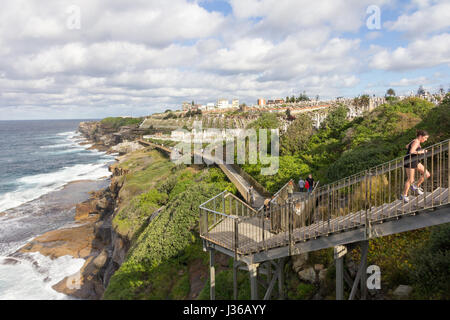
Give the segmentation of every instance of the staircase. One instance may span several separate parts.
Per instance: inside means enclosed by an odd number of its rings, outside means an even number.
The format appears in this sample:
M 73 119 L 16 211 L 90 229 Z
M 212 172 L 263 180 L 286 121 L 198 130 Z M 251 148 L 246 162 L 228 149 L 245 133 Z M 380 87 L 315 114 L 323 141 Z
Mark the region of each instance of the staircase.
M 423 185 L 424 195 L 409 195 L 410 201 L 406 203 L 398 199 L 402 191 L 406 178 L 404 166 L 409 159 L 399 158 L 370 169 L 321 187 L 308 194 L 282 201 L 273 201 L 269 211 L 259 210 L 244 210 L 245 203 L 237 198 L 231 199 L 230 194 L 224 193 L 214 200 L 218 202 L 226 201 L 224 205 L 219 207 L 208 201 L 200 206 L 200 235 L 204 240 L 222 247 L 237 256 L 251 256 L 261 259 L 278 250 L 278 255 L 283 254 L 287 255 L 298 254 L 300 250 L 307 250 L 303 243 L 324 240 L 319 237 L 327 237 L 327 248 L 339 245 L 343 236 L 335 237 L 330 236 L 349 232 L 346 241 L 351 242 L 362 238 L 368 239 L 393 233 L 381 230 L 379 224 L 393 221 L 402 224 L 399 219 L 445 208 L 446 213 L 437 221 L 433 220 L 431 225 L 450 222 L 450 215 L 448 215 L 450 174 L 449 151 L 450 139 L 427 148 L 427 153 L 420 156 L 420 161 L 431 174 L 431 178 L 425 181 Z M 426 227 L 431 224 L 423 219 L 416 219 L 418 223 L 408 222 L 409 227 L 396 228 L 404 231 Z M 419 173 L 415 169 L 417 181 Z M 310 245 L 311 250 L 318 246 Z

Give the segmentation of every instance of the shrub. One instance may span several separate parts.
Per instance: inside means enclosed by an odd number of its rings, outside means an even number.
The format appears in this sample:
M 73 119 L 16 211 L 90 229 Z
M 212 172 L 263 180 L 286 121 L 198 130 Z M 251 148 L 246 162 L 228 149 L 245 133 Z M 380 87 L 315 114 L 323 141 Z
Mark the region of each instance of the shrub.
M 414 252 L 412 256 L 412 262 L 413 268 L 411 274 L 414 286 L 417 290 L 420 298 L 433 299 L 450 299 L 450 224 L 433 227 L 429 240 L 419 249 Z
M 114 129 L 118 129 L 123 126 L 127 126 L 138 125 L 142 122 L 143 118 L 132 118 L 112 117 L 108 117 L 101 120 L 102 124 L 106 126 Z

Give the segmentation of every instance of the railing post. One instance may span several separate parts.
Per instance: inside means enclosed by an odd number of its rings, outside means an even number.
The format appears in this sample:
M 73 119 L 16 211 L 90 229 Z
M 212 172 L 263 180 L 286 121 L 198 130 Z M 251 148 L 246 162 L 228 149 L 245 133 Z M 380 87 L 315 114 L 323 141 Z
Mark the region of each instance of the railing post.
M 234 249 L 235 260 L 237 260 L 237 253 L 239 246 L 238 241 L 239 243 L 239 238 L 238 223 L 238 219 L 235 219 L 234 222 L 234 232 L 235 230 L 234 235 L 235 233 L 234 242 L 235 242 Z
M 368 195 L 368 170 L 366 170 L 365 173 L 365 211 L 365 231 L 366 237 L 367 239 L 368 231 L 368 210 L 369 206 Z
M 207 234 L 208 232 L 209 227 L 208 224 L 208 212 L 203 211 L 205 212 L 203 213 L 204 217 L 204 234 Z
M 210 248 L 210 290 L 210 298 L 211 300 L 215 300 L 215 260 L 214 249 L 212 249 Z
M 292 254 L 292 210 L 293 212 L 292 207 L 291 199 L 289 199 L 288 206 L 287 205 L 288 211 L 288 219 L 289 245 L 289 256 L 293 255 Z

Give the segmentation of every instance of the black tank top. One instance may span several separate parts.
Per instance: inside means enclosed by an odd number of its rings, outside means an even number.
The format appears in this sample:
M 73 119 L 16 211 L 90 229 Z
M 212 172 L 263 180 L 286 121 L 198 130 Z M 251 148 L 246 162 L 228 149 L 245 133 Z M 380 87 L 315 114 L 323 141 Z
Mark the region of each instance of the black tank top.
M 409 155 L 411 151 L 412 143 L 413 143 L 415 139 L 411 141 L 408 146 L 407 155 Z M 419 146 L 416 150 L 416 152 L 421 150 L 422 149 L 420 145 Z M 411 156 L 415 156 L 418 154 L 415 154 Z

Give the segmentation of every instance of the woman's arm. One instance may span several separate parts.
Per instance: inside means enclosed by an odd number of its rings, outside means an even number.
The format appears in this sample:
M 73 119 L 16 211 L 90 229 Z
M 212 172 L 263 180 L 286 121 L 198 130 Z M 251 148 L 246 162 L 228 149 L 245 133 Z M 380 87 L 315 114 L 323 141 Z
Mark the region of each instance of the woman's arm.
M 410 154 L 423 154 L 424 152 L 424 150 L 420 151 L 417 151 L 417 147 L 418 148 L 420 144 L 419 141 L 415 140 L 413 141 L 415 142 L 413 142 L 411 147 Z

